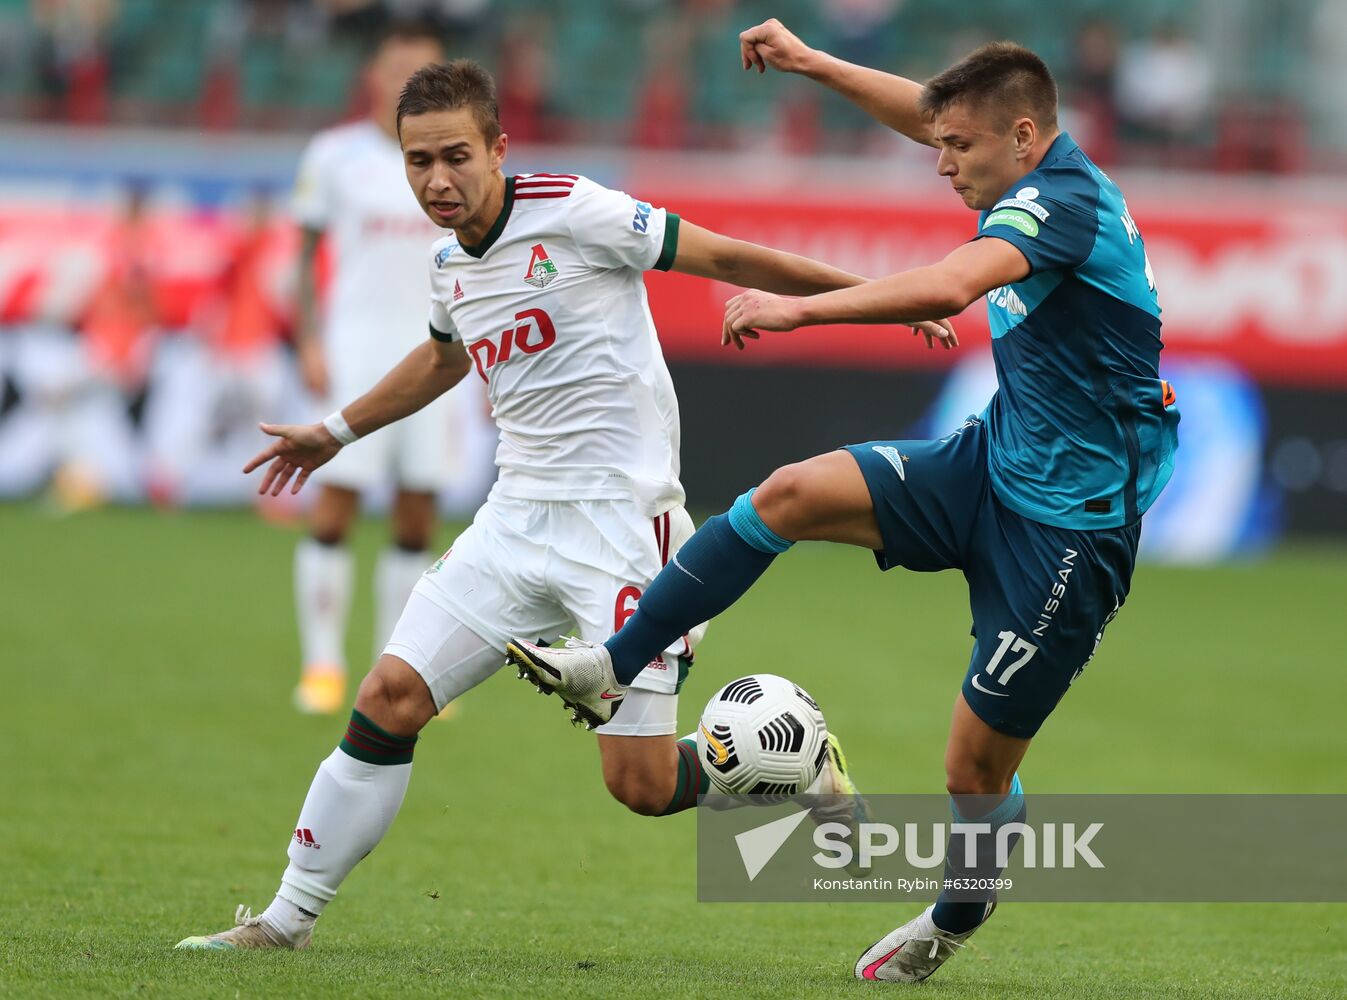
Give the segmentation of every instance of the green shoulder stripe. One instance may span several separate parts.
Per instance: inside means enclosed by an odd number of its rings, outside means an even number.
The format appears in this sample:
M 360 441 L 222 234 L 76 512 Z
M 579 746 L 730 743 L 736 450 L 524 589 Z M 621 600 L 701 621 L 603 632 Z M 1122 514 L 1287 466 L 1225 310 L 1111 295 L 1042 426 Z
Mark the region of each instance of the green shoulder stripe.
M 1036 237 L 1039 233 L 1039 226 L 1038 221 L 1026 212 L 1015 209 L 1002 209 L 991 214 L 986 220 L 983 226 L 984 231 L 994 225 L 1004 225 L 1013 228 L 1030 237 Z

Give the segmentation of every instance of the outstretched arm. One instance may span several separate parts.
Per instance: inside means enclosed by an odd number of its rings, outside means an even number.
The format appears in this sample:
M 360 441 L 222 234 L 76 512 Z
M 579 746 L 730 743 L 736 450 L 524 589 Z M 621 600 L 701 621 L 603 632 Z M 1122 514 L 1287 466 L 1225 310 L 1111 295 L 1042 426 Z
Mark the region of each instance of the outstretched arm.
M 921 320 L 956 315 L 988 291 L 1024 279 L 1029 273 L 1029 263 L 1020 250 L 1005 240 L 990 238 L 966 243 L 934 265 L 916 268 L 852 288 L 796 299 L 788 299 L 753 291 L 745 292 L 726 304 L 725 328 L 738 333 L 751 329 L 785 331 L 808 325 L 894 323 L 914 324 Z
M 791 295 L 807 295 L 864 285 L 867 279 L 806 257 L 731 238 L 694 225 L 683 220 L 679 228 L 677 250 L 670 270 L 723 281 L 743 287 Z M 913 325 L 915 329 L 925 335 L 929 344 L 938 341 L 958 343 L 948 322 L 922 322 Z M 733 331 L 726 325 L 722 330 L 722 345 L 733 343 L 742 351 L 744 337 L 757 338 L 753 330 Z
M 868 279 L 806 257 L 730 238 L 680 219 L 677 249 L 670 270 L 722 281 L 744 287 L 791 295 L 806 295 L 863 284 Z
M 353 436 L 343 443 L 325 422 L 305 425 L 260 424 L 261 430 L 278 439 L 247 463 L 243 470 L 247 474 L 270 461 L 258 492 L 278 495 L 293 477 L 292 493 L 298 493 L 313 470 L 333 458 L 343 445 L 419 410 L 457 384 L 472 367 L 462 343 L 446 343 L 429 339 L 414 349 L 370 390 L 338 413 Z
M 413 350 L 372 388 L 341 411 L 352 431 L 358 436 L 364 436 L 418 411 L 457 384 L 471 369 L 471 362 L 462 343 L 458 341 L 449 342 L 427 339 Z
M 810 47 L 774 18 L 740 33 L 742 63 L 745 70 L 756 67 L 761 74 L 769 66 L 778 71 L 796 73 L 810 78 L 834 90 L 861 108 L 878 121 L 921 144 L 936 146 L 931 125 L 918 109 L 918 99 L 922 90 L 921 84 L 905 78 L 849 63 Z

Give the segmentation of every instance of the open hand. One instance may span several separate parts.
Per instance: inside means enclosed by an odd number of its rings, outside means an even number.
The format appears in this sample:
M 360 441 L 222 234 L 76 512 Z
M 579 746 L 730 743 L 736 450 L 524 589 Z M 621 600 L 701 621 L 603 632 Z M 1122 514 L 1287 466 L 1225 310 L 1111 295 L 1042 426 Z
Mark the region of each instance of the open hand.
M 934 349 L 937 341 L 947 350 L 957 346 L 959 342 L 953 326 L 947 318 L 936 321 L 922 321 L 912 326 L 914 336 L 920 334 L 924 336 L 929 349 Z
M 242 470 L 246 474 L 271 461 L 257 492 L 278 497 L 286 485 L 293 478 L 292 494 L 298 493 L 313 471 L 331 459 L 342 446 L 323 424 L 281 425 L 261 423 L 260 429 L 278 439 L 253 458 Z
M 722 347 L 733 343 L 739 351 L 745 348 L 747 340 L 760 338 L 759 330 L 778 331 L 790 331 L 801 325 L 797 301 L 757 290 L 748 290 L 729 300 L 726 305 L 722 328 Z M 945 349 L 956 347 L 959 342 L 952 323 L 947 319 L 933 321 L 922 321 L 911 325 L 913 335 L 924 335 L 928 348 L 933 349 L 938 342 Z

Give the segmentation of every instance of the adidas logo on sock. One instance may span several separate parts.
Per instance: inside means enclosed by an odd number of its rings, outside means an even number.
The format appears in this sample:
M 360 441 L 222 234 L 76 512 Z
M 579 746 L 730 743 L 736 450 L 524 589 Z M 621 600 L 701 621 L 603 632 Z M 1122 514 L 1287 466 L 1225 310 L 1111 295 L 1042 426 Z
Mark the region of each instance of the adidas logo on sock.
M 294 840 L 301 846 L 310 847 L 316 850 L 321 849 L 321 845 L 316 842 L 311 830 L 307 828 L 297 828 L 294 832 Z

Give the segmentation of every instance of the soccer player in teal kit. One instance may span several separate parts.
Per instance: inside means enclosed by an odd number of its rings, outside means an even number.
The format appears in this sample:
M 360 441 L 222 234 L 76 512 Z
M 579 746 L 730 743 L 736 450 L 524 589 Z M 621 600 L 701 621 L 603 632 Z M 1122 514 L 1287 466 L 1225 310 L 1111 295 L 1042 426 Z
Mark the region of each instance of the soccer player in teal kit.
M 962 570 L 968 582 L 976 644 L 955 706 L 945 762 L 955 817 L 999 827 L 1026 815 L 1017 769 L 1033 736 L 1086 664 L 1128 593 L 1143 515 L 1171 476 L 1178 418 L 1172 388 L 1159 378 L 1160 311 L 1145 247 L 1120 192 L 1057 124 L 1057 86 L 1042 59 L 1011 42 L 985 45 L 924 85 L 849 64 L 809 48 L 774 19 L 740 35 L 744 66 L 801 73 L 834 88 L 889 126 L 940 151 L 938 171 L 979 216 L 977 234 L 942 261 L 847 289 L 792 300 L 751 290 L 729 301 L 724 322 L 730 336 L 832 323 L 893 323 L 949 317 L 986 296 L 999 387 L 988 408 L 937 441 L 869 441 L 781 469 L 697 531 L 647 589 L 634 616 L 604 645 L 573 644 L 555 651 L 516 641 L 510 651 L 522 674 L 596 724 L 612 717 L 631 679 L 677 635 L 725 610 L 796 540 L 829 540 L 873 549 L 881 569 Z M 995 895 L 945 891 L 932 907 L 871 945 L 854 964 L 858 978 L 918 981 L 933 973 L 992 914 Z M 946 875 L 996 876 L 994 857 L 967 866 L 961 850 Z M 883 639 L 866 636 L 854 655 L 887 657 Z

